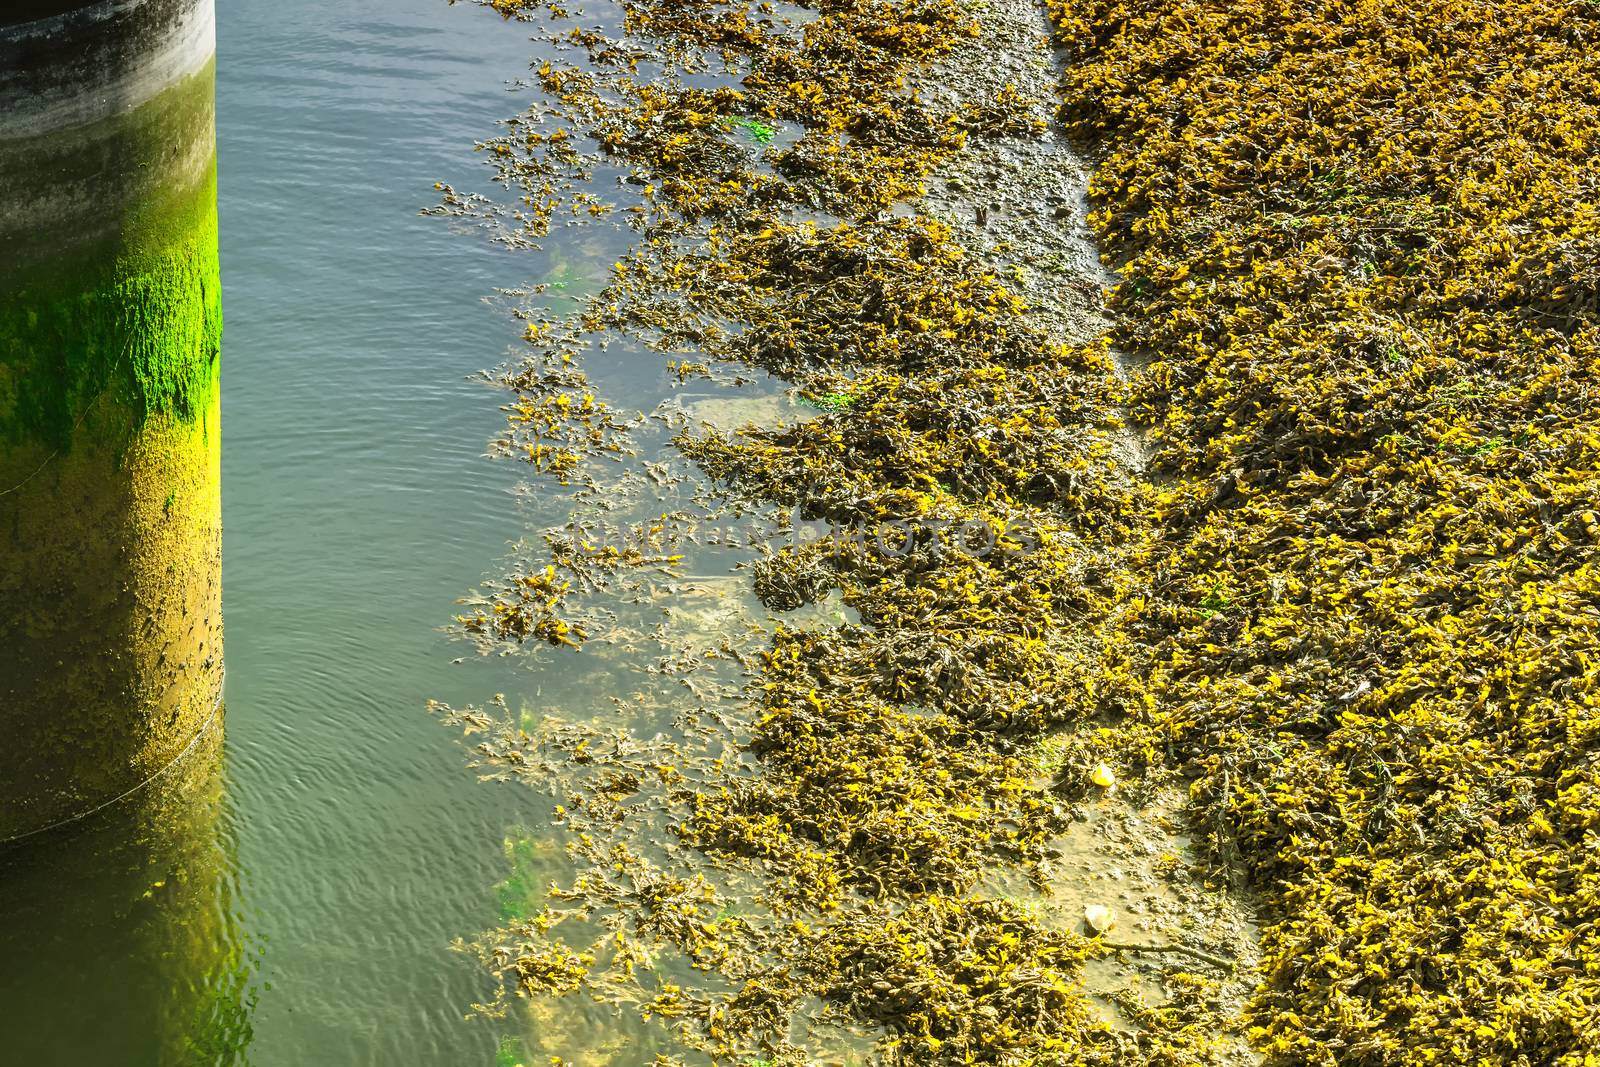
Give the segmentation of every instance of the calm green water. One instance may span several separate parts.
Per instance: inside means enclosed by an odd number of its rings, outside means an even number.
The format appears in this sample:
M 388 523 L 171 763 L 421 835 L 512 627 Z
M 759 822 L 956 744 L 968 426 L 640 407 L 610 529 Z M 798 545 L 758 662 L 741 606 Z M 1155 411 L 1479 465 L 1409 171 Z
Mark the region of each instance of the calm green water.
M 223 487 L 229 791 L 236 813 L 243 928 L 260 942 L 260 980 L 251 1063 L 430 1064 L 491 1062 L 495 1034 L 460 1018 L 484 984 L 475 962 L 446 948 L 491 920 L 504 826 L 518 818 L 516 792 L 481 788 L 463 772 L 460 752 L 421 709 L 438 690 L 484 691 L 507 682 L 449 668 L 463 650 L 435 630 L 521 525 L 508 490 L 516 472 L 481 458 L 501 397 L 466 376 L 503 358 L 515 325 L 480 299 L 495 287 L 518 284 L 527 265 L 417 214 L 438 178 L 472 172 L 471 141 L 513 108 L 503 84 L 526 67 L 528 42 L 491 15 L 438 1 L 218 3 L 220 208 L 226 307 Z
M 470 146 L 525 99 L 506 90 L 536 52 L 526 33 L 479 9 L 432 0 L 218 0 L 220 203 L 226 310 L 223 473 L 227 689 L 225 745 L 212 736 L 156 790 L 28 853 L 4 858 L 0 879 L 0 1063 L 127 1065 L 248 1061 L 257 1064 L 493 1064 L 502 1037 L 528 1024 L 463 1018 L 490 985 L 478 963 L 448 946 L 494 925 L 508 833 L 543 816 L 531 790 L 475 782 L 456 739 L 424 712 L 432 696 L 464 704 L 506 690 L 573 706 L 601 700 L 577 658 L 538 674 L 516 659 L 480 659 L 441 632 L 459 598 L 495 566 L 510 540 L 563 517 L 537 494 L 512 494 L 522 470 L 482 455 L 505 397 L 469 377 L 506 359 L 520 331 L 504 309 L 484 302 L 493 289 L 538 281 L 550 262 L 543 253 L 514 254 L 417 211 L 433 202 L 435 179 L 470 188 L 483 182 Z M 665 388 L 656 365 L 618 355 L 608 374 L 613 401 L 645 403 Z M 578 280 L 611 254 L 603 236 L 560 255 Z

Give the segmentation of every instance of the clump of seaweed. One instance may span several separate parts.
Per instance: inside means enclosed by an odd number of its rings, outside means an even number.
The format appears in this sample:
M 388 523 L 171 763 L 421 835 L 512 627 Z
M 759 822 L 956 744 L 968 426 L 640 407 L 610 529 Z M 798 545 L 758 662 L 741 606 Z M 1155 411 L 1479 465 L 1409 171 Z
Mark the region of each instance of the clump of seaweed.
M 1065 120 L 1108 149 L 1095 177 L 1096 228 L 1118 267 L 1116 343 L 1153 361 L 1132 392 L 1134 409 L 1153 424 L 1154 466 L 1172 481 L 1153 502 L 1149 546 L 1130 570 L 1123 617 L 1147 707 L 1143 748 L 1186 763 L 1197 807 L 1267 896 L 1266 975 L 1251 1012 L 1256 1044 L 1272 1063 L 1587 1063 L 1600 1025 L 1599 854 L 1594 496 L 1600 484 L 1596 210 L 1600 19 L 1593 4 L 1439 0 L 1403 5 L 1178 2 L 1135 6 L 1097 1 L 1051 4 L 1069 62 L 1063 81 Z

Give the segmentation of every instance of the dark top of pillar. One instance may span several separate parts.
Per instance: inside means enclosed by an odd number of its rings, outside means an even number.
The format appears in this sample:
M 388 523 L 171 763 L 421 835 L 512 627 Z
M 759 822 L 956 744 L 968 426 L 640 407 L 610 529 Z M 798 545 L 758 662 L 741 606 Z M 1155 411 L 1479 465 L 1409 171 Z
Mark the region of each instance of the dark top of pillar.
M 99 0 L 11 0 L 0 13 L 0 26 L 16 25 L 51 17 L 93 6 Z

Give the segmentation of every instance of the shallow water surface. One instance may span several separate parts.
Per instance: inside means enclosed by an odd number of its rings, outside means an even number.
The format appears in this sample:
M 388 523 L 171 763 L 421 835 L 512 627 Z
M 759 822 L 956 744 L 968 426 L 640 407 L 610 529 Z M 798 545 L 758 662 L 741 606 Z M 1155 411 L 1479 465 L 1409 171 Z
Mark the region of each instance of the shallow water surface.
M 223 495 L 227 683 L 225 749 L 176 770 L 169 791 L 200 799 L 176 810 L 149 800 L 110 811 L 81 831 L 2 859 L 0 1060 L 38 1067 L 55 1063 L 492 1064 L 500 1038 L 497 1023 L 463 1016 L 489 983 L 478 963 L 449 946 L 494 925 L 508 829 L 536 816 L 528 790 L 483 787 L 464 769 L 460 745 L 425 712 L 428 697 L 479 700 L 518 681 L 510 660 L 450 661 L 471 651 L 440 632 L 461 597 L 527 525 L 531 506 L 510 493 L 519 472 L 483 457 L 505 396 L 470 378 L 505 358 L 518 324 L 484 295 L 531 281 L 543 258 L 513 254 L 417 212 L 437 200 L 433 181 L 477 182 L 472 143 L 520 105 L 505 83 L 523 72 L 534 49 L 525 33 L 480 9 L 438 0 L 218 1 L 218 93 L 221 238 L 225 292 Z M 581 679 L 544 683 L 553 695 Z
M 505 876 L 504 833 L 526 816 L 523 790 L 483 788 L 463 769 L 460 748 L 423 710 L 427 697 L 478 698 L 517 681 L 499 660 L 450 665 L 469 650 L 438 632 L 459 597 L 521 532 L 527 515 L 509 492 L 519 472 L 482 456 L 504 396 L 470 377 L 504 358 L 518 325 L 483 296 L 527 281 L 538 264 L 416 213 L 436 199 L 432 182 L 477 179 L 471 144 L 519 105 L 505 83 L 525 71 L 533 48 L 524 32 L 479 9 L 429 0 L 261 5 L 224 1 L 219 20 L 222 244 L 228 304 L 224 484 L 230 779 L 236 809 L 247 927 L 264 941 L 254 1063 L 490 1063 L 497 1039 L 493 1024 L 462 1017 L 486 986 L 477 961 L 447 950 L 452 938 L 471 937 L 497 920 L 493 883 Z
M 481 11 L 432 2 L 251 5 L 223 0 L 219 14 L 220 205 L 226 302 L 224 487 L 229 779 L 236 809 L 246 928 L 263 942 L 253 1063 L 484 1063 L 495 1039 L 460 1017 L 482 980 L 474 964 L 445 947 L 492 916 L 487 890 L 498 872 L 498 841 L 513 794 L 478 788 L 460 772 L 460 756 L 421 710 L 458 649 L 433 630 L 514 530 L 507 473 L 480 458 L 499 398 L 466 376 L 497 359 L 514 331 L 479 299 L 497 285 L 516 284 L 516 267 L 503 252 L 452 236 L 415 210 L 432 200 L 431 180 L 464 167 L 472 139 L 507 107 L 503 81 L 526 63 L 527 43 Z

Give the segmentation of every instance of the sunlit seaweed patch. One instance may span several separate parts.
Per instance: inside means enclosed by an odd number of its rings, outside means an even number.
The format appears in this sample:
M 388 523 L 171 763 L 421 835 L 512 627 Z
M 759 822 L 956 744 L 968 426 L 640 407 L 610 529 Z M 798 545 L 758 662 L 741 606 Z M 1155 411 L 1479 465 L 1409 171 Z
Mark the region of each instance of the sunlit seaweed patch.
M 604 453 L 626 453 L 627 432 L 638 420 L 623 418 L 578 381 L 542 376 L 536 380 L 526 371 L 512 383 L 518 398 L 507 409 L 507 436 L 498 444 L 504 452 L 521 455 L 535 470 L 552 475 L 563 485 L 568 483 L 585 458 Z
M 1437 0 L 1408 3 L 1053 2 L 1067 55 L 1063 116 L 1109 150 L 1095 177 L 1096 228 L 1118 267 L 1116 342 L 1155 361 L 1134 390 L 1134 409 L 1153 424 L 1154 465 L 1175 481 L 1158 499 L 1124 619 L 1150 709 L 1139 727 L 1152 751 L 1188 761 L 1195 801 L 1256 883 L 1270 891 L 1265 980 L 1252 1011 L 1257 1045 L 1275 1064 L 1593 1063 L 1600 1029 L 1600 736 L 1595 498 L 1600 487 L 1600 255 L 1599 13 L 1591 3 Z
M 507 581 L 505 589 L 493 592 L 476 601 L 472 613 L 458 616 L 457 622 L 468 632 L 490 641 L 524 643 L 531 639 L 542 640 L 553 645 L 565 645 L 576 648 L 588 636 L 585 628 L 562 617 L 560 609 L 571 590 L 571 582 L 558 577 L 556 566 L 552 564 L 537 572 L 517 575 Z
M 593 784 L 554 809 L 579 874 L 535 903 L 537 894 L 518 895 L 519 916 L 475 948 L 487 966 L 525 997 L 552 997 L 576 993 L 662 1023 L 686 1045 L 717 1060 L 738 1057 L 795 1065 L 838 1059 L 848 1062 L 948 1062 L 954 1054 L 980 1062 L 1027 1062 L 1114 1064 L 1150 1058 L 1167 1063 L 1202 1063 L 1215 981 L 1176 966 L 1168 970 L 1178 995 L 1161 1007 L 1129 1004 L 1129 1015 L 1148 1024 L 1146 1036 L 1110 1027 L 1088 1007 L 1072 978 L 1079 966 L 1110 951 L 1104 941 L 1042 926 L 1027 905 L 938 893 L 918 894 L 912 899 L 856 899 L 829 909 L 773 910 L 750 901 L 752 891 L 773 880 L 768 868 L 741 882 L 736 872 L 691 870 L 682 853 L 658 843 L 672 816 L 703 789 L 694 778 L 726 781 L 713 760 L 692 758 L 692 742 L 642 741 L 629 733 L 547 721 L 510 736 L 500 730 L 506 708 L 459 712 L 438 708 L 449 722 L 489 735 L 479 752 L 492 777 L 521 779 L 535 788 L 567 796 L 557 785 L 575 764 L 600 770 Z M 868 1060 L 840 1052 L 863 1022 L 896 1035 Z
M 669 515 L 630 530 L 617 530 L 614 540 L 595 543 L 585 538 L 582 528 L 548 532 L 545 537 L 550 563 L 523 568 L 460 602 L 472 610 L 456 617 L 456 624 L 475 639 L 484 652 L 509 651 L 533 641 L 577 649 L 599 626 L 583 619 L 583 609 L 572 602 L 599 589 L 639 583 L 643 575 L 675 577 L 682 555 L 665 549 L 678 533 Z M 616 580 L 626 574 L 627 583 Z
M 554 898 L 640 949 L 547 940 L 569 920 L 526 926 L 493 965 L 530 992 L 578 989 L 664 1019 L 701 1053 L 809 1063 L 790 1026 L 813 1009 L 838 1024 L 881 1028 L 880 1056 L 903 1063 L 1204 1062 L 1220 1027 L 1205 975 L 1173 970 L 1166 1006 L 1128 1009 L 1144 1029 L 1130 1036 L 1099 1020 L 1075 985 L 1079 965 L 1109 950 L 1103 940 L 1059 933 L 979 889 L 982 871 L 1009 864 L 1043 877 L 1055 838 L 1103 763 L 1117 781 L 1185 774 L 1219 875 L 1240 871 L 1267 897 L 1266 970 L 1252 1010 L 1254 1042 L 1272 1063 L 1588 1063 L 1600 999 L 1595 554 L 1597 290 L 1593 9 L 1429 0 L 1401 11 L 1375 6 L 1059 5 L 1066 122 L 1102 145 L 1093 222 L 1121 273 L 1111 337 L 1067 342 L 1044 331 L 1007 279 L 914 205 L 922 183 L 972 138 L 1029 135 L 1028 101 L 1005 95 L 940 112 L 911 91 L 923 65 L 982 36 L 971 12 L 949 5 L 830 4 L 799 26 L 746 5 L 629 3 L 627 44 L 586 38 L 593 69 L 541 72 L 577 166 L 625 169 L 641 199 L 628 210 L 640 239 L 578 321 L 583 330 L 628 332 L 692 364 L 759 366 L 822 402 L 818 418 L 782 427 L 683 432 L 678 446 L 733 494 L 790 507 L 847 532 L 905 518 L 1035 531 L 1012 551 L 963 553 L 922 534 L 898 555 L 858 551 L 834 537 L 774 554 L 756 570 L 756 589 L 783 609 L 836 592 L 862 625 L 780 629 L 751 657 L 749 708 L 660 759 L 651 819 L 611 795 L 651 781 L 615 775 L 625 745 L 567 809 L 585 871 Z M 544 188 L 544 145 L 511 136 L 495 164 L 512 186 Z M 729 137 L 725 122 L 754 114 L 802 132 L 759 153 Z M 1128 413 L 1153 429 L 1150 479 L 1116 460 Z M 535 765 L 515 730 L 484 750 L 490 764 Z M 660 72 L 720 65 L 729 84 L 685 86 Z M 1122 380 L 1113 348 L 1149 366 Z

